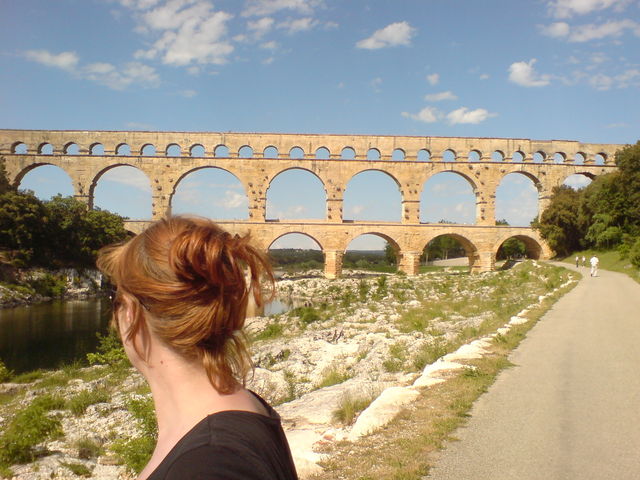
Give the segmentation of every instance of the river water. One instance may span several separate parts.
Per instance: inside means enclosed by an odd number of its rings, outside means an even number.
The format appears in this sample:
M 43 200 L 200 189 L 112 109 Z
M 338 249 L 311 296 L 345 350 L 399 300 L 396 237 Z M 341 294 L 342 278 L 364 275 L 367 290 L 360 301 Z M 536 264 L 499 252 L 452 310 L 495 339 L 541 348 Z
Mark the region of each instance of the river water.
M 97 333 L 107 333 L 110 316 L 110 302 L 104 298 L 83 300 L 57 301 L 5 309 L 0 309 L 0 357 L 9 369 L 18 374 L 40 368 L 50 369 L 79 360 L 84 360 L 87 353 L 94 352 L 98 344 Z M 276 299 L 264 308 L 264 315 L 272 315 L 286 311 L 290 308 L 289 303 Z

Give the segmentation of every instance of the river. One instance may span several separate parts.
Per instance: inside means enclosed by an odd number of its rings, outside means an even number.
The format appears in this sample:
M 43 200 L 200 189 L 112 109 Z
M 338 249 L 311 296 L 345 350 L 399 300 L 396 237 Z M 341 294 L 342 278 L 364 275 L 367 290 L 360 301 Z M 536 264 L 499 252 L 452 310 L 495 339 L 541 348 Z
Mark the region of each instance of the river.
M 110 314 L 110 302 L 104 298 L 83 300 L 55 301 L 28 306 L 0 309 L 0 358 L 8 368 L 16 373 L 21 373 L 41 368 L 50 369 L 79 360 L 84 360 L 87 353 L 94 352 L 98 344 L 97 333 L 107 333 Z M 276 299 L 265 307 L 264 315 L 272 315 L 286 311 L 290 308 L 289 303 Z

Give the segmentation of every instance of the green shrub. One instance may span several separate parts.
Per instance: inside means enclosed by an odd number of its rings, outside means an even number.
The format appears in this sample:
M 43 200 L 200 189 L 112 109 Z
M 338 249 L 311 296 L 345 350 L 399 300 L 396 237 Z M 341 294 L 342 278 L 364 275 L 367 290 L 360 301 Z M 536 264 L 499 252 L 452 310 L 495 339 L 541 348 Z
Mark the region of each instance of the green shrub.
M 136 420 L 139 426 L 142 431 L 142 435 L 126 440 L 119 440 L 113 443 L 111 450 L 118 455 L 126 466 L 135 473 L 139 473 L 148 462 L 154 450 L 157 439 L 157 424 L 152 399 L 149 397 L 140 399 L 133 399 L 128 402 L 128 408 Z
M 71 471 L 74 475 L 82 477 L 87 477 L 91 476 L 92 471 L 85 465 L 80 463 L 60 462 L 60 465 L 66 468 Z
M 84 390 L 74 396 L 67 401 L 67 407 L 74 415 L 79 416 L 85 413 L 88 407 L 94 404 L 108 402 L 110 398 L 109 394 L 103 390 L 94 390 L 92 391 Z
M 90 438 L 79 438 L 75 443 L 75 447 L 78 453 L 77 454 L 78 458 L 85 459 L 91 459 L 99 457 L 103 453 L 103 449 L 102 444 Z
M 355 397 L 351 393 L 347 392 L 342 396 L 336 409 L 332 412 L 332 416 L 335 421 L 345 425 L 349 425 L 353 423 L 357 415 L 369 406 L 376 397 L 376 395 L 372 394 L 359 397 Z
M 299 317 L 299 321 L 301 326 L 305 327 L 317 321 L 321 320 L 320 314 L 312 307 L 299 307 L 291 310 L 291 315 Z
M 99 342 L 96 353 L 91 353 L 87 354 L 87 359 L 90 365 L 99 364 L 108 365 L 112 367 L 119 367 L 128 368 L 130 364 L 118 335 L 115 331 L 111 330 L 107 335 L 97 334 Z
M 283 334 L 284 326 L 278 322 L 274 322 L 269 324 L 265 329 L 256 335 L 255 335 L 254 339 L 258 341 L 274 339 L 279 337 Z
M 28 283 L 34 290 L 37 294 L 48 297 L 62 297 L 66 291 L 66 279 L 62 276 L 55 276 L 47 273 L 37 278 L 29 280 Z
M 629 259 L 632 265 L 633 265 L 637 268 L 640 268 L 640 238 L 636 239 L 629 250 Z
M 346 371 L 335 366 L 330 366 L 323 371 L 323 375 L 321 380 L 317 385 L 318 389 L 342 383 L 351 378 L 353 375 Z
M 27 372 L 14 376 L 12 380 L 15 383 L 20 383 L 22 384 L 27 383 L 31 383 L 42 378 L 43 378 L 45 372 L 39 369 L 29 372 Z
M 13 376 L 13 372 L 6 367 L 5 363 L 1 360 L 0 361 L 0 383 L 6 382 L 10 380 L 11 380 L 12 376 Z
M 48 410 L 44 407 L 49 401 L 36 400 L 28 406 L 15 414 L 13 418 L 5 428 L 4 432 L 0 436 L 0 465 L 7 467 L 12 464 L 29 462 L 34 460 L 34 447 L 49 438 L 62 433 L 60 418 L 47 415 Z

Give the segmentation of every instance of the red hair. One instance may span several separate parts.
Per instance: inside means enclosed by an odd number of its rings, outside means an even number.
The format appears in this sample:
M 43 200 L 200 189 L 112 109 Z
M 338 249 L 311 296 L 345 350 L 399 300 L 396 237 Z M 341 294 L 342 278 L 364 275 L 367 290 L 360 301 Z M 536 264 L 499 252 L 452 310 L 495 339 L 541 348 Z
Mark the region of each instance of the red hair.
M 273 288 L 274 278 L 270 265 L 265 255 L 249 243 L 249 236 L 232 236 L 210 220 L 198 217 L 172 216 L 155 222 L 142 233 L 126 242 L 105 247 L 99 252 L 97 266 L 120 291 L 127 292 L 133 301 L 133 321 L 126 337 L 131 340 L 143 329 L 148 328 L 166 344 L 184 357 L 201 361 L 213 386 L 222 393 L 230 393 L 237 388 L 239 382 L 243 384 L 252 364 L 243 330 L 249 296 L 253 294 L 257 306 L 263 305 L 263 292 L 261 280 L 266 276 Z M 147 310 L 152 315 L 145 315 L 143 310 Z

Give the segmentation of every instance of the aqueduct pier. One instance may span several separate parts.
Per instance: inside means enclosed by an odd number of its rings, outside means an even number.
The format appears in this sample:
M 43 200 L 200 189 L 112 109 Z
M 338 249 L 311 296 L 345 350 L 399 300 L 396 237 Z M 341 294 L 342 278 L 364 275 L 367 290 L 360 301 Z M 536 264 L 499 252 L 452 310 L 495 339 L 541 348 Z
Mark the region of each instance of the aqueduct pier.
M 75 197 L 93 207 L 94 188 L 101 176 L 110 169 L 125 165 L 139 169 L 148 177 L 152 186 L 152 221 L 171 213 L 172 198 L 180 181 L 191 172 L 208 167 L 220 168 L 235 175 L 244 187 L 249 207 L 247 221 L 218 221 L 233 233 L 250 231 L 256 243 L 264 249 L 287 233 L 301 233 L 314 239 L 325 253 L 325 275 L 332 278 L 340 275 L 343 255 L 350 241 L 362 234 L 375 234 L 390 242 L 398 253 L 400 269 L 410 275 L 417 273 L 420 255 L 430 240 L 447 233 L 460 241 L 467 253 L 472 271 L 493 270 L 497 251 L 505 240 L 514 237 L 524 242 L 528 255 L 534 258 L 549 258 L 553 253 L 536 231 L 528 227 L 495 226 L 495 191 L 505 175 L 516 173 L 528 177 L 538 190 L 538 213 L 542 213 L 549 202 L 553 187 L 561 185 L 569 175 L 578 174 L 592 178 L 615 169 L 614 154 L 623 145 L 582 143 L 576 141 L 493 138 L 240 133 L 186 132 L 95 131 L 0 130 L 0 155 L 5 158 L 9 181 L 17 186 L 27 172 L 43 165 L 54 165 L 64 170 L 72 180 Z M 266 192 L 276 175 L 291 169 L 301 169 L 312 173 L 322 182 L 326 195 L 326 217 L 322 220 L 269 221 L 266 217 Z M 343 195 L 349 181 L 357 174 L 372 170 L 384 172 L 396 182 L 401 196 L 401 222 L 345 221 L 342 213 Z M 452 172 L 461 176 L 471 185 L 476 198 L 476 225 L 420 223 L 420 195 L 426 180 L 440 172 Z M 129 230 L 140 232 L 149 221 L 127 221 Z

